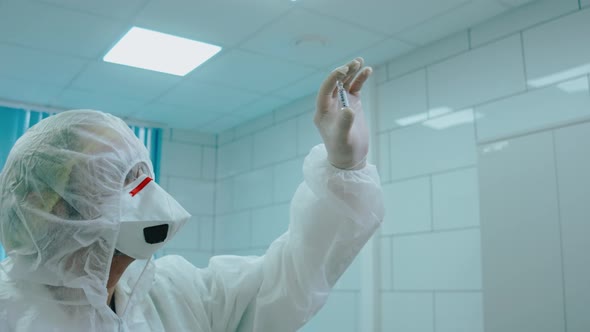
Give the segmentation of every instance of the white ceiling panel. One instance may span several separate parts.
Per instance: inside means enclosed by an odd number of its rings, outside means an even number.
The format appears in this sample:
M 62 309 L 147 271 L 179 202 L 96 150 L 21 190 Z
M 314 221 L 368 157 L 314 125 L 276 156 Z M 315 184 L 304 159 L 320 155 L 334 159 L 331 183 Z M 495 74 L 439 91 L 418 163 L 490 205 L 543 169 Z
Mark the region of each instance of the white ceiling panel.
M 98 0 L 100 1 L 92 0 L 35 0 L 38 1 L 57 6 L 81 11 L 92 14 L 119 19 L 123 19 L 128 18 L 136 14 L 141 7 L 150 0 Z
M 249 90 L 261 93 L 267 93 L 290 84 L 316 71 L 309 67 L 241 50 L 233 50 L 196 69 L 190 76 L 189 80 L 196 82 L 217 82 L 227 86 L 243 87 Z
M 160 123 L 174 128 L 189 129 L 195 129 L 212 121 L 220 116 L 217 114 L 204 112 L 200 112 L 194 108 L 171 105 L 160 103 L 151 103 L 141 107 L 135 112 L 128 117 L 134 119 L 138 119 L 155 123 Z
M 426 44 L 440 39 L 446 36 L 450 33 L 454 33 L 471 26 L 478 22 L 485 21 L 507 10 L 507 7 L 493 0 L 475 0 L 465 5 L 459 7 L 454 10 L 426 22 L 417 27 L 408 30 L 401 33 L 400 36 L 415 43 Z
M 276 19 L 292 7 L 291 1 L 282 0 L 266 0 L 254 1 L 232 0 L 198 1 L 192 0 L 152 0 L 141 12 L 136 20 L 136 24 L 143 27 L 211 43 L 216 43 L 223 47 L 239 44 L 243 39 L 252 34 L 269 22 Z
M 375 67 L 396 57 L 409 52 L 416 47 L 415 46 L 394 38 L 388 38 L 388 39 L 381 41 L 376 44 L 363 49 L 361 49 L 338 61 L 331 64 L 331 67 L 335 68 L 359 56 L 364 58 L 366 65 Z
M 17 80 L 0 79 L 0 99 L 4 99 L 12 101 L 21 101 L 25 100 L 29 103 L 32 103 L 44 106 L 47 105 L 59 95 L 63 88 L 52 85 L 33 82 L 28 82 Z
M 356 2 L 336 0 L 263 0 L 257 1 L 227 0 L 0 0 L 0 99 L 55 108 L 96 108 L 134 119 L 161 123 L 174 127 L 193 129 L 198 128 L 211 132 L 224 130 L 314 93 L 331 70 L 357 56 L 365 57 L 367 65 L 377 66 L 407 52 L 420 45 L 468 28 L 505 10 L 530 2 L 530 0 L 365 0 Z M 220 45 L 224 48 L 218 55 L 185 77 L 181 77 L 103 62 L 101 57 L 134 25 Z
M 237 126 L 238 125 L 247 121 L 249 119 L 231 115 L 226 115 L 221 117 L 211 122 L 197 128 L 200 131 L 207 133 L 219 133 Z
M 253 119 L 270 112 L 284 104 L 286 104 L 292 100 L 289 99 L 268 95 L 242 107 L 238 107 L 232 114 L 233 115 L 248 119 Z
M 165 94 L 156 101 L 161 103 L 186 107 L 192 107 L 199 111 L 218 114 L 229 113 L 241 106 L 246 105 L 262 97 L 262 95 L 229 87 L 225 87 L 214 83 L 195 83 L 183 82 Z
M 37 51 L 19 47 L 2 44 L 0 42 L 0 74 L 0 78 L 9 79 L 15 79 L 37 83 L 47 83 L 58 86 L 64 86 L 70 82 L 74 77 L 88 62 L 70 57 L 56 55 L 45 52 Z
M 273 91 L 273 94 L 281 97 L 286 98 L 293 100 L 306 96 L 313 93 L 316 93 L 325 78 L 326 78 L 330 71 L 323 70 L 325 71 L 320 71 L 305 78 L 286 87 Z
M 72 87 L 89 91 L 95 91 L 103 93 L 112 93 L 112 94 L 138 100 L 149 101 L 154 99 L 168 90 L 181 81 L 181 77 L 119 65 L 102 62 L 96 62 L 91 65 L 78 76 L 72 83 Z
M 66 9 L 62 9 L 38 2 L 10 0 L 2 5 L 0 12 L 0 42 L 8 42 L 37 49 L 50 51 L 54 53 L 72 55 L 87 58 L 97 59 L 102 56 L 119 36 L 126 32 L 126 27 L 120 23 L 113 20 Z
M 320 13 L 341 19 L 391 35 L 408 28 L 416 25 L 448 11 L 460 5 L 470 2 L 471 0 L 378 0 L 350 1 L 344 2 L 340 0 L 314 0 L 302 2 L 302 5 Z
M 336 55 L 353 53 L 358 50 L 372 45 L 385 39 L 385 35 L 369 31 L 338 20 L 296 8 L 283 18 L 266 27 L 251 39 L 246 41 L 241 47 L 250 50 L 317 67 L 324 67 L 332 63 Z
M 513 7 L 518 7 L 537 0 L 496 0 L 503 4 Z
M 70 109 L 92 109 L 99 110 L 119 116 L 125 116 L 136 111 L 143 103 L 143 102 L 115 96 L 111 94 L 99 93 L 92 91 L 87 91 L 75 89 L 67 89 L 53 102 L 61 108 Z

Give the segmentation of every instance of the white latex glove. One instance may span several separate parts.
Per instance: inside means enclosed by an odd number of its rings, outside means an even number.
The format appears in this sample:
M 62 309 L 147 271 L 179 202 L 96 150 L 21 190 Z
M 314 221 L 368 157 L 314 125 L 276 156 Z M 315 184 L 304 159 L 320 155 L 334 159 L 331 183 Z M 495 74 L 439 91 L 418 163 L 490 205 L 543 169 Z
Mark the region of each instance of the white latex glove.
M 327 77 L 320 88 L 317 99 L 316 110 L 314 121 L 323 139 L 328 155 L 329 162 L 334 166 L 341 169 L 362 169 L 365 165 L 369 147 L 369 132 L 364 115 L 360 95 L 363 84 L 372 73 L 372 69 L 368 67 L 363 68 L 364 60 L 360 58 L 356 58 L 347 64 L 336 69 Z M 339 100 L 337 86 L 338 81 L 342 82 L 348 95 L 349 107 L 343 109 Z

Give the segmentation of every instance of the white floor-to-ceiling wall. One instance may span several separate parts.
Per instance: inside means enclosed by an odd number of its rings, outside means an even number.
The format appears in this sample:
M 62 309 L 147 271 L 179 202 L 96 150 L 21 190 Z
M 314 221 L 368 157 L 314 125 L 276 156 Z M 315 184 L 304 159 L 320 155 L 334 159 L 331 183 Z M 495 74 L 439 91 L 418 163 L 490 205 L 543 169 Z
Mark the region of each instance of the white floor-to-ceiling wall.
M 366 105 L 373 121 L 373 156 L 382 176 L 387 211 L 386 220 L 365 254 L 358 259 L 339 282 L 325 309 L 303 330 L 308 331 L 416 331 L 423 332 L 589 331 L 590 325 L 584 304 L 590 303 L 590 242 L 583 236 L 590 233 L 590 211 L 586 208 L 590 181 L 586 171 L 590 165 L 590 94 L 588 86 L 590 67 L 590 0 L 540 0 L 377 67 Z M 287 229 L 289 201 L 301 179 L 301 164 L 310 148 L 321 141 L 312 123 L 314 100 L 313 96 L 216 136 L 210 136 L 172 130 L 167 133 L 163 149 L 162 182 L 196 217 L 163 252 L 183 254 L 196 265 L 205 266 L 210 254 L 262 254 L 270 242 Z

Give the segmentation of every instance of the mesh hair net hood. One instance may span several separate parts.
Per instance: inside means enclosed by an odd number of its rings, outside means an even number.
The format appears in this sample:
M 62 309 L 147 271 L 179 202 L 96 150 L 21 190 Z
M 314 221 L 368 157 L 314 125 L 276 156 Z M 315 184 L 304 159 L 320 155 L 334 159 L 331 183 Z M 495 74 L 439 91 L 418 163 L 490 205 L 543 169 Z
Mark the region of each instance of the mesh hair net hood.
M 106 305 L 107 294 L 106 285 L 120 225 L 121 206 L 121 192 L 127 177 L 137 172 L 139 166 L 148 176 L 153 177 L 153 170 L 148 151 L 121 119 L 96 111 L 79 110 L 66 112 L 45 119 L 27 131 L 15 144 L 0 176 L 0 240 L 9 258 L 0 264 L 6 282 L 14 283 L 20 289 L 27 288 L 34 301 L 23 301 L 39 308 L 12 308 L 19 315 L 36 315 L 35 310 L 49 310 L 53 307 L 60 307 L 59 313 L 68 317 L 53 317 L 70 321 L 72 329 L 83 326 L 85 330 L 113 331 L 116 316 Z M 35 324 L 35 319 L 30 317 L 29 324 Z M 50 322 L 44 321 L 43 326 L 51 326 Z M 10 316 L 10 311 L 1 314 Z M 3 321 L 11 317 L 0 317 Z

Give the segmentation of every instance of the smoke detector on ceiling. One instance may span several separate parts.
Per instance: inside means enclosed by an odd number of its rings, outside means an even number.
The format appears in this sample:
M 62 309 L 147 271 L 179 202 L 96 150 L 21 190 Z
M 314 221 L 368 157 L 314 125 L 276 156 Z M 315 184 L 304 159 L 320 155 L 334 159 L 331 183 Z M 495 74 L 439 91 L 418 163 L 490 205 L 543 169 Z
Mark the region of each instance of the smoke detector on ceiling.
M 311 48 L 319 48 L 327 46 L 328 43 L 326 38 L 322 36 L 318 35 L 314 35 L 308 34 L 310 35 L 304 35 L 296 39 L 294 43 L 296 47 Z

